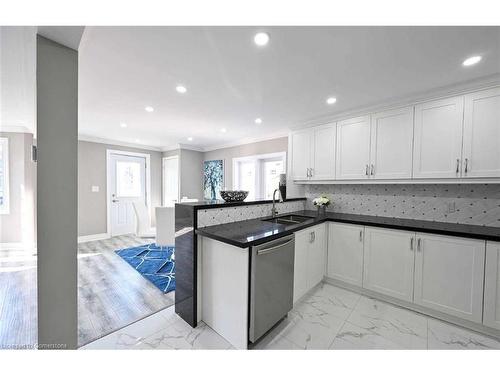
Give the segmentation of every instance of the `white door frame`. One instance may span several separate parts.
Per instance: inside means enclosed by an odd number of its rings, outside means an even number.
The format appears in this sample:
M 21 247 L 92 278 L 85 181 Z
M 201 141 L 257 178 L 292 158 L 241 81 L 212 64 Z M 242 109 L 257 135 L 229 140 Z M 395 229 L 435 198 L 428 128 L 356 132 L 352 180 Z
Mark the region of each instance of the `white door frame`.
M 110 208 L 111 193 L 110 189 L 112 177 L 110 171 L 111 171 L 110 166 L 111 155 L 113 154 L 129 156 L 138 157 L 144 157 L 146 162 L 146 174 L 145 178 L 146 184 L 145 188 L 146 196 L 146 204 L 149 210 L 151 216 L 151 181 L 150 154 L 110 149 L 106 149 L 106 201 L 107 223 L 107 236 L 111 238 L 111 206 Z
M 162 190 L 161 194 L 162 198 L 162 204 L 164 207 L 166 203 L 165 200 L 165 196 L 164 192 L 165 186 L 164 187 L 165 177 L 165 161 L 167 160 L 176 159 L 177 161 L 178 186 L 177 202 L 179 203 L 181 194 L 180 187 L 180 160 L 179 155 L 174 155 L 172 156 L 166 157 L 162 157 L 162 176 L 161 174 L 162 182 Z

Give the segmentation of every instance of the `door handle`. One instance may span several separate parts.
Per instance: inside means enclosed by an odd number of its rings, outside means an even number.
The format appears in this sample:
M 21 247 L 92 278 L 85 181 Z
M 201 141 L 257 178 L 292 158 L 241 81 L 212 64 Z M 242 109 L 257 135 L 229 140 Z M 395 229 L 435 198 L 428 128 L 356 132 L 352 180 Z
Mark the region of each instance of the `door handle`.
M 113 204 L 114 203 L 118 202 L 120 201 L 116 199 L 112 199 Z
M 371 174 L 373 177 L 374 173 L 374 164 L 371 164 Z
M 418 238 L 417 243 L 417 250 L 419 253 L 422 249 L 421 248 L 421 238 Z
M 459 173 L 460 159 L 457 158 L 456 161 L 456 171 L 457 175 Z
M 410 242 L 410 251 L 413 251 L 414 247 L 414 239 L 415 238 L 411 237 Z
M 468 158 L 465 158 L 465 173 L 469 172 L 468 171 Z
M 292 239 L 285 242 L 275 246 L 269 248 L 261 249 L 257 251 L 257 255 L 264 255 L 275 251 L 287 245 L 293 241 L 293 239 Z
M 360 230 L 359 235 L 359 241 L 362 242 L 363 238 L 363 232 L 364 231 Z
M 314 169 L 312 168 L 310 168 L 310 177 L 313 177 L 314 171 Z
M 370 165 L 366 164 L 365 171 L 365 175 L 368 176 L 369 174 L 369 166 Z

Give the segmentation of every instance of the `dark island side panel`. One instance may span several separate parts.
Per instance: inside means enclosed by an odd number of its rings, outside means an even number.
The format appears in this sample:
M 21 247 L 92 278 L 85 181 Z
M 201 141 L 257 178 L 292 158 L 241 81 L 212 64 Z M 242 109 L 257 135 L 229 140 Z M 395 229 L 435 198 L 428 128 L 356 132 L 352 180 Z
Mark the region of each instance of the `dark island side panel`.
M 196 264 L 197 266 L 197 239 L 194 231 L 196 227 L 196 210 L 191 206 L 176 204 L 175 211 L 175 230 L 177 234 L 180 230 L 183 233 L 175 238 L 175 266 L 176 280 L 175 303 L 175 312 L 184 320 L 194 328 L 197 324 L 197 295 L 196 291 L 197 279 Z

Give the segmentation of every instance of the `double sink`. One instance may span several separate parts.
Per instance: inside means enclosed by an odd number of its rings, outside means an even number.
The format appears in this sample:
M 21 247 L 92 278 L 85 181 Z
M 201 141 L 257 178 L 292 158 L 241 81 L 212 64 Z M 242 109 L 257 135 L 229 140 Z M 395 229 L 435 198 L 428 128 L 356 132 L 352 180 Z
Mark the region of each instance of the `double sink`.
M 313 217 L 298 215 L 285 215 L 283 216 L 266 219 L 262 220 L 265 221 L 270 222 L 278 224 L 289 225 L 293 225 L 300 224 L 306 221 L 313 219 Z

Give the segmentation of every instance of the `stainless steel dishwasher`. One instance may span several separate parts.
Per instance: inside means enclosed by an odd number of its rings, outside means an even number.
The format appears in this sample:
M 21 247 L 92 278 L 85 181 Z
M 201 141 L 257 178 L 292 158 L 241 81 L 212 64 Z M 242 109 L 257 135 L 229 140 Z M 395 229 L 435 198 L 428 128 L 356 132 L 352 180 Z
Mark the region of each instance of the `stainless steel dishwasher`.
M 294 234 L 257 246 L 251 248 L 250 305 L 249 341 L 254 343 L 288 313 L 293 307 L 294 263 Z

